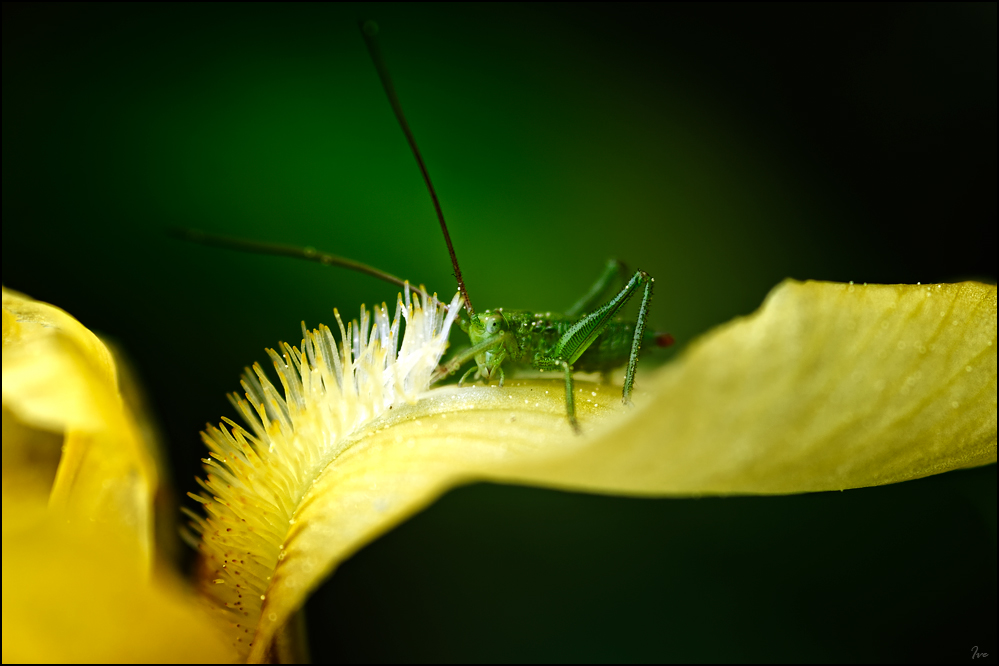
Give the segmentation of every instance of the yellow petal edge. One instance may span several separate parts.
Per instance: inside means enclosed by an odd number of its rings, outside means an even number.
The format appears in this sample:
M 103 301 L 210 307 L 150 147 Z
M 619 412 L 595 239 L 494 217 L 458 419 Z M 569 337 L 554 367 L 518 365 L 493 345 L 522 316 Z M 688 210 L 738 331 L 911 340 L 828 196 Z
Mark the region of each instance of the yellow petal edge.
M 268 573 L 254 630 L 241 629 L 252 637 L 251 662 L 272 658 L 273 641 L 314 588 L 348 556 L 458 483 L 487 480 L 607 493 L 652 496 L 800 493 L 886 484 L 996 461 L 996 286 L 977 283 L 929 285 L 855 285 L 788 281 L 776 286 L 757 313 L 729 322 L 694 342 L 673 364 L 640 375 L 635 408 L 623 408 L 619 388 L 577 381 L 577 403 L 585 435 L 574 436 L 566 423 L 562 381 L 537 379 L 508 382 L 508 387 L 444 387 L 427 392 L 416 404 L 402 405 L 358 431 L 316 478 L 301 480 L 307 486 L 286 525 L 277 558 Z M 219 572 L 205 571 L 206 580 Z
M 230 661 L 234 655 L 218 637 L 215 627 L 202 616 L 194 596 L 163 566 L 153 569 L 153 501 L 158 479 L 155 457 L 119 391 L 115 360 L 105 344 L 65 311 L 3 288 L 3 545 L 2 576 L 3 612 L 3 662 L 35 662 Z
M 142 567 L 149 568 L 152 555 L 152 504 L 158 477 L 157 465 L 124 405 L 119 389 L 115 362 L 109 349 L 90 331 L 63 310 L 3 288 L 3 375 L 4 441 L 4 483 L 15 483 L 25 471 L 16 462 L 30 463 L 40 452 L 24 452 L 15 459 L 10 455 L 15 444 L 31 434 L 50 433 L 56 437 L 58 466 L 49 488 L 41 488 L 49 505 L 69 513 L 69 519 L 106 524 L 133 544 Z M 5 492 L 4 526 L 9 528 L 18 515 L 8 510 Z M 12 504 L 28 500 L 23 494 L 10 497 Z

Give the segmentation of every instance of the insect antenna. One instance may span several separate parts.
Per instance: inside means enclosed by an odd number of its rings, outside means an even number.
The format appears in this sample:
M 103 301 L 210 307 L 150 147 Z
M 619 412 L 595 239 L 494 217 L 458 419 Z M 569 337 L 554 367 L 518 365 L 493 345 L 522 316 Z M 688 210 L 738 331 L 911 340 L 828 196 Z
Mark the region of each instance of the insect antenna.
M 369 20 L 360 24 L 362 35 L 392 108 L 409 144 L 430 194 L 448 248 L 459 290 L 464 300 L 465 308 L 470 316 L 474 316 L 474 310 L 471 304 L 440 204 L 424 162 L 405 117 L 375 37 L 379 29 L 375 21 Z
M 183 240 L 209 246 L 220 247 L 257 254 L 284 256 L 314 261 L 326 265 L 335 265 L 369 275 L 390 283 L 418 292 L 427 300 L 430 296 L 421 288 L 409 285 L 407 281 L 389 273 L 357 261 L 322 252 L 310 247 L 301 247 L 256 241 L 208 233 L 193 229 L 174 228 L 169 231 L 171 235 Z

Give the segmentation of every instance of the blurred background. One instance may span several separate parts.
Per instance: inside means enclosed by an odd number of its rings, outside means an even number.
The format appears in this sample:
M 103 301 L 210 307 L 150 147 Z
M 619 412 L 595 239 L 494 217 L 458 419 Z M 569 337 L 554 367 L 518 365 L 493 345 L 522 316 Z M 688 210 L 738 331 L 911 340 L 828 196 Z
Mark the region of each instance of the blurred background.
M 393 302 L 397 290 L 370 277 L 311 264 L 185 244 L 166 235 L 172 226 L 317 248 L 369 263 L 450 296 L 455 282 L 428 196 L 360 38 L 357 19 L 378 20 L 383 51 L 442 202 L 476 307 L 565 309 L 593 282 L 607 257 L 617 257 L 657 278 L 651 326 L 674 333 L 680 348 L 711 327 L 752 311 L 782 278 L 894 283 L 996 279 L 996 5 L 730 6 L 470 5 L 5 5 L 3 10 L 3 284 L 65 309 L 121 346 L 133 361 L 164 432 L 178 496 L 193 487 L 203 451 L 197 431 L 232 410 L 225 399 L 245 365 L 265 358 L 262 348 L 300 339 L 300 323 L 331 322 L 333 306 L 352 315 L 362 303 Z M 996 650 L 996 468 L 992 466 L 888 487 L 794 497 L 639 500 L 480 484 L 453 491 L 428 510 L 361 551 L 317 592 L 307 610 L 316 661 L 568 661 L 953 661 Z

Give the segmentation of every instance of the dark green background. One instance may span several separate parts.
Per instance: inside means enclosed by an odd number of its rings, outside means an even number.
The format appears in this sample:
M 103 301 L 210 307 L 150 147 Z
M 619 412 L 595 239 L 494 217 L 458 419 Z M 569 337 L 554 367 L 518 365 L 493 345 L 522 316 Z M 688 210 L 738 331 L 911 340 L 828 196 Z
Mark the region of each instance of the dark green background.
M 297 341 L 300 322 L 330 322 L 333 306 L 352 314 L 361 303 L 394 299 L 394 289 L 364 276 L 303 263 L 187 245 L 165 237 L 173 225 L 322 248 L 384 268 L 450 295 L 454 282 L 428 199 L 354 23 L 368 16 L 380 21 L 385 56 L 437 187 L 477 307 L 565 308 L 592 280 L 612 255 L 657 277 L 652 323 L 684 342 L 754 307 L 784 277 L 887 283 L 996 277 L 996 5 L 871 5 L 855 6 L 238 6 L 3 6 L 3 283 L 67 309 L 85 324 L 118 340 L 133 359 L 163 426 L 181 491 L 192 487 L 201 451 L 198 429 L 232 410 L 224 400 L 243 367 L 280 339 Z M 896 486 L 811 496 L 649 501 L 485 485 L 460 489 L 348 561 L 309 603 L 309 618 L 316 660 L 970 660 L 972 645 L 996 658 L 996 472 L 992 466 Z

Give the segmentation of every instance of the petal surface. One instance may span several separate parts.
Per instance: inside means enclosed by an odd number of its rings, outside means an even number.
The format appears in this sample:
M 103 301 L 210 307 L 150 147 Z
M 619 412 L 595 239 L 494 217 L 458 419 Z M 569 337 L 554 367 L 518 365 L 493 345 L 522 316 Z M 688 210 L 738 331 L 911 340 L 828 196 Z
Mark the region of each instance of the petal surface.
M 4 288 L 3 311 L 4 509 L 5 531 L 19 516 L 15 506 L 22 502 L 36 503 L 43 492 L 50 507 L 64 512 L 68 519 L 109 524 L 122 533 L 128 533 L 137 557 L 150 567 L 153 550 L 153 499 L 158 480 L 157 464 L 149 443 L 142 436 L 119 391 L 116 364 L 110 351 L 95 335 L 65 311 Z M 42 483 L 31 493 L 13 491 L 13 480 L 36 477 L 39 459 L 51 460 L 55 454 L 59 461 L 48 489 Z
M 236 657 L 199 606 L 203 605 L 163 564 L 153 569 L 154 496 L 159 477 L 152 437 L 118 390 L 119 369 L 109 349 L 89 330 L 61 309 L 3 289 L 3 662 L 182 662 L 231 661 Z
M 127 544 L 120 543 L 120 533 L 47 519 L 21 530 L 3 532 L 3 663 L 185 663 L 232 662 L 234 655 L 191 591 L 186 591 L 181 581 L 161 570 L 152 581 L 131 555 Z
M 503 388 L 437 388 L 412 405 L 401 406 L 355 433 L 339 455 L 313 479 L 288 524 L 260 614 L 250 660 L 266 660 L 271 642 L 311 591 L 348 556 L 458 483 L 482 479 L 607 493 L 644 495 L 759 494 L 810 492 L 891 483 L 996 460 L 996 287 L 991 285 L 869 286 L 787 281 L 773 290 L 759 311 L 714 330 L 694 343 L 676 362 L 642 378 L 634 410 L 621 406 L 619 388 L 577 381 L 576 401 L 585 435 L 574 436 L 566 421 L 562 381 L 526 379 Z
M 728 323 L 694 343 L 679 362 L 662 369 L 647 386 L 654 397 L 629 419 L 575 454 L 523 465 L 524 483 L 534 479 L 569 488 L 642 494 L 771 494 L 835 490 L 887 484 L 996 461 L 996 286 L 977 283 L 933 285 L 854 285 L 787 281 L 773 290 L 758 313 Z

